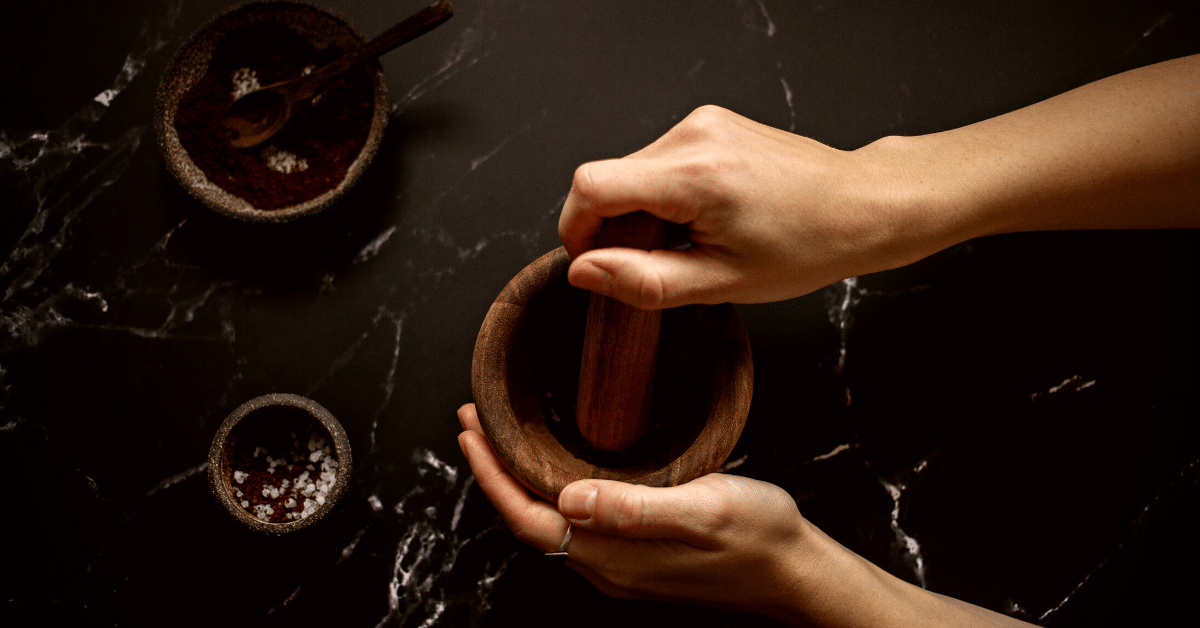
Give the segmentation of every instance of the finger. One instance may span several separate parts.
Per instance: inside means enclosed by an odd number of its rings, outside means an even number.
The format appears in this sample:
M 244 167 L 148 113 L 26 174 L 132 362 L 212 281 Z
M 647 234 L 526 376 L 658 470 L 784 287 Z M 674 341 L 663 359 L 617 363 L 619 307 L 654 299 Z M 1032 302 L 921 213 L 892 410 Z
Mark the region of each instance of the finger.
M 532 498 L 522 485 L 505 469 L 481 433 L 468 430 L 459 435 L 459 443 L 479 486 L 503 518 L 510 529 L 518 539 L 544 552 L 557 551 L 569 525 L 551 504 Z
M 588 479 L 571 483 L 560 493 L 558 507 L 563 516 L 574 525 L 588 531 L 629 539 L 676 539 L 702 548 L 712 544 L 712 531 L 722 528 L 719 514 L 725 510 L 720 507 L 721 491 L 712 491 L 711 482 L 692 482 L 676 487 L 649 487 L 614 481 Z
M 482 433 L 482 428 L 479 421 L 476 407 L 474 403 L 468 403 L 460 407 L 457 412 L 458 419 L 463 430 L 472 431 Z
M 719 303 L 733 300 L 732 288 L 740 284 L 740 274 L 726 262 L 717 258 L 712 247 L 695 246 L 685 251 L 663 250 L 648 251 L 626 248 L 612 247 L 592 250 L 582 254 L 572 262 L 568 270 L 568 281 L 574 286 L 610 296 L 641 309 L 660 309 L 695 303 Z
M 678 224 L 690 222 L 698 216 L 703 202 L 711 193 L 697 178 L 680 176 L 676 170 L 681 167 L 677 160 L 637 158 L 627 158 L 586 163 L 577 169 L 559 221 L 559 235 L 569 255 L 573 258 L 596 247 L 595 237 L 604 219 L 640 210 L 644 210 L 664 220 Z

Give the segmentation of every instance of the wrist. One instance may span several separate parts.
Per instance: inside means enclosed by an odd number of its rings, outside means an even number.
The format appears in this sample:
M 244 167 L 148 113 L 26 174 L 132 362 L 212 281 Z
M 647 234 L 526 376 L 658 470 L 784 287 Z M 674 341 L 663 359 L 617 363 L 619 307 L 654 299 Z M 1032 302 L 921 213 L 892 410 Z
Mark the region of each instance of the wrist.
M 938 134 L 914 137 L 894 136 L 884 137 L 853 152 L 859 163 L 860 180 L 857 188 L 868 197 L 865 204 L 876 218 L 874 222 L 879 265 L 871 271 L 891 269 L 911 263 L 961 242 L 997 231 L 988 218 L 962 194 L 964 189 L 954 172 L 955 160 Z
M 921 618 L 928 618 L 932 599 L 927 592 L 905 583 L 883 571 L 837 542 L 808 521 L 804 519 L 796 544 L 789 548 L 785 571 L 787 577 L 780 588 L 780 597 L 766 614 L 787 626 L 823 626 L 845 628 L 861 626 L 911 626 L 923 625 Z

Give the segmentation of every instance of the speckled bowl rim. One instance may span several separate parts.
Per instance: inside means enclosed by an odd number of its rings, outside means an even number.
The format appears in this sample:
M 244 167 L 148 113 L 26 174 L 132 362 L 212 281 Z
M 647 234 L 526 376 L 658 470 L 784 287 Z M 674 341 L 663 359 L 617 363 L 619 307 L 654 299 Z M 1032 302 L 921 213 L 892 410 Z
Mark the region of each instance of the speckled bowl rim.
M 208 455 L 208 474 L 212 491 L 216 497 L 235 519 L 254 530 L 265 533 L 279 535 L 296 531 L 308 527 L 328 514 L 348 489 L 353 463 L 348 437 L 342 426 L 323 406 L 312 400 L 298 395 L 282 393 L 273 393 L 260 396 L 243 403 L 226 418 L 218 429 Z M 317 420 L 329 431 L 333 439 L 333 448 L 338 458 L 338 469 L 333 486 L 326 498 L 326 502 L 305 518 L 282 523 L 265 522 L 251 515 L 238 504 L 229 490 L 231 471 L 225 463 L 224 454 L 229 435 L 235 426 L 244 418 L 253 412 L 268 407 L 293 407 L 304 411 Z
M 191 195 L 218 213 L 250 222 L 284 222 L 324 210 L 356 183 L 373 159 L 379 148 L 390 112 L 390 102 L 382 69 L 377 60 L 372 61 L 372 78 L 375 96 L 375 110 L 368 136 L 360 153 L 350 165 L 342 182 L 332 189 L 307 201 L 288 207 L 270 210 L 257 209 L 244 199 L 230 193 L 209 181 L 204 173 L 192 160 L 181 144 L 173 124 L 180 96 L 204 76 L 217 40 L 228 30 L 239 13 L 250 10 L 260 11 L 276 4 L 280 10 L 311 10 L 324 15 L 340 25 L 361 42 L 366 39 L 344 16 L 304 2 L 274 0 L 238 5 L 218 15 L 189 38 L 176 52 L 161 79 L 155 99 L 154 125 L 158 144 L 169 171 Z M 198 70 L 191 72 L 186 68 L 201 63 Z

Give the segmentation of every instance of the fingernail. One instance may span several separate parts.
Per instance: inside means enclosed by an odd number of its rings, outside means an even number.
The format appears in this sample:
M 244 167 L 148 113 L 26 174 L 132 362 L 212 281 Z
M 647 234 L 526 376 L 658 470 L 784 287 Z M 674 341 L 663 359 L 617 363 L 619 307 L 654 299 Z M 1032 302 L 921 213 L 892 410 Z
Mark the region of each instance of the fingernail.
M 599 292 L 605 293 L 613 278 L 612 274 L 605 269 L 595 264 L 584 261 L 573 265 L 569 273 L 569 281 L 573 286 Z
M 579 523 L 590 519 L 592 515 L 597 489 L 593 486 L 584 482 L 578 482 L 567 486 L 559 496 L 559 510 L 563 516 L 574 523 Z

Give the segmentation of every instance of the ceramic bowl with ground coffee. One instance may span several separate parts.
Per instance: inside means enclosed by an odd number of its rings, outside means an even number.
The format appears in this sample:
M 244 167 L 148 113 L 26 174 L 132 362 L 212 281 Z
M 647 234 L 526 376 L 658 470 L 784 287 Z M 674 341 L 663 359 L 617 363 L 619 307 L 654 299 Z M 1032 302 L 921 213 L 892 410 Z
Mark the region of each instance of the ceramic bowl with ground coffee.
M 234 100 L 262 86 L 303 76 L 362 44 L 363 38 L 346 20 L 312 6 L 288 2 L 267 2 L 241 6 L 217 17 L 181 47 L 164 75 L 157 95 L 155 123 L 158 140 L 170 171 L 191 194 L 216 211 L 240 219 L 261 222 L 280 222 L 324 210 L 358 179 L 368 165 L 380 143 L 390 107 L 380 65 L 373 60 L 343 74 L 318 95 L 300 106 L 283 129 L 262 145 L 241 149 L 229 145 L 235 133 L 221 124 L 226 110 Z
M 209 477 L 214 494 L 234 517 L 253 529 L 279 535 L 305 527 L 327 514 L 347 488 L 352 464 L 348 440 L 341 426 L 324 407 L 307 398 L 285 394 L 271 394 L 250 400 L 231 413 L 218 430 L 209 455 Z

